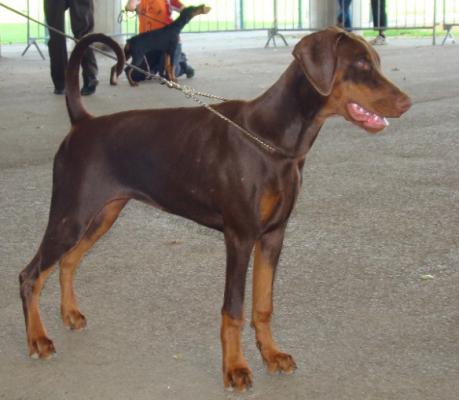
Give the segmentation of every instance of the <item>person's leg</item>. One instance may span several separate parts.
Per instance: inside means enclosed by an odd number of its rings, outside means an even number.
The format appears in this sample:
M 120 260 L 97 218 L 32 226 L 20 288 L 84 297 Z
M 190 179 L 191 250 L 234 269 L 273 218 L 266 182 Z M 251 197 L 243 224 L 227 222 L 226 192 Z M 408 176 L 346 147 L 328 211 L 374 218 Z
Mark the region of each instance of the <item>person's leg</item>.
M 373 18 L 373 22 L 374 28 L 378 30 L 379 32 L 383 31 L 387 24 L 387 18 L 385 10 L 385 0 L 371 0 L 372 14 Z
M 63 36 L 49 29 L 49 36 L 48 47 L 50 62 L 51 77 L 55 88 L 54 92 L 57 94 L 63 94 L 65 86 L 65 72 L 67 64 L 67 59 L 66 38 Z M 45 0 L 44 7 L 46 22 L 49 26 L 61 31 L 65 31 L 65 22 L 64 17 L 66 6 L 65 2 L 61 0 Z
M 338 8 L 337 25 L 338 25 L 345 29 L 349 31 L 352 29 L 352 20 L 350 7 L 351 3 L 352 0 L 338 0 Z
M 189 79 L 193 77 L 195 73 L 195 71 L 190 64 L 189 64 L 185 53 L 182 52 L 182 46 L 180 42 L 177 47 L 176 52 L 174 59 L 174 65 L 176 69 L 176 75 L 177 77 L 185 74 L 188 79 L 189 77 Z
M 77 39 L 93 31 L 94 27 L 94 9 L 93 0 L 69 0 L 71 25 L 72 31 Z M 97 77 L 98 68 L 93 50 L 88 47 L 82 60 L 82 69 L 84 88 L 83 86 L 82 94 L 91 94 L 95 92 L 95 88 L 98 84 Z
M 378 31 L 378 36 L 369 43 L 376 45 L 382 45 L 386 44 L 385 38 L 384 31 L 387 25 L 387 17 L 385 9 L 385 0 L 371 0 L 372 13 L 374 29 Z
M 173 61 L 173 65 L 175 72 L 176 77 L 178 77 L 186 73 L 186 60 L 182 52 L 182 47 L 181 43 L 178 43 L 175 50 Z
M 344 2 L 344 26 L 346 30 L 351 31 L 352 29 L 352 21 L 351 4 L 351 0 L 343 0 Z
M 386 3 L 385 1 L 386 0 L 380 0 L 379 3 L 379 13 L 380 17 L 379 34 L 384 37 L 384 30 L 386 29 L 387 25 Z
M 341 27 L 345 26 L 344 25 L 344 0 L 338 0 L 338 8 L 337 21 L 337 25 Z

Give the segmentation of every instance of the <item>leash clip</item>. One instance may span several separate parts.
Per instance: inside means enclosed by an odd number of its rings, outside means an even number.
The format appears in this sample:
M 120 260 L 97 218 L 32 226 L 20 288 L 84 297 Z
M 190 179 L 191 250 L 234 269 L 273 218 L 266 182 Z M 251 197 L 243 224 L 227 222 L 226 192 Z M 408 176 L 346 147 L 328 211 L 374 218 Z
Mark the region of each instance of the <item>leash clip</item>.
M 126 11 L 122 9 L 121 11 L 120 9 L 120 11 L 117 18 L 117 22 L 120 24 L 122 23 L 124 18 L 124 14 Z

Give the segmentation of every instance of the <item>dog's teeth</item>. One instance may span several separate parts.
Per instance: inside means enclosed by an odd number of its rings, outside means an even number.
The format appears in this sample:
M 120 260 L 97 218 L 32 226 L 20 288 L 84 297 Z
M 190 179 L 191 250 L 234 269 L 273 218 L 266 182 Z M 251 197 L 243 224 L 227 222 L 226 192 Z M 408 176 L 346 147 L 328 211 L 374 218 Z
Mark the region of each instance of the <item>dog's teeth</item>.
M 386 125 L 384 126 L 389 126 L 389 121 L 385 118 L 382 119 L 384 124 Z

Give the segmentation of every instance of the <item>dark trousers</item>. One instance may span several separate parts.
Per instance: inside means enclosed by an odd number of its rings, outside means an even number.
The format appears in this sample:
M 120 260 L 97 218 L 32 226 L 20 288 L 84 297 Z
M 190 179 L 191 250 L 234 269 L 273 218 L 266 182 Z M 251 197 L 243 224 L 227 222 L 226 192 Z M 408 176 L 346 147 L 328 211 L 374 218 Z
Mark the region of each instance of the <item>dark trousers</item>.
M 352 0 L 338 0 L 338 10 L 339 8 L 337 19 L 338 24 L 345 28 L 346 30 L 350 31 L 352 28 L 352 21 L 350 7 Z
M 373 21 L 374 28 L 380 30 L 381 33 L 387 26 L 387 20 L 386 7 L 385 0 L 371 0 L 372 11 Z
M 70 13 L 71 29 L 76 39 L 80 38 L 86 34 L 92 32 L 94 27 L 94 9 L 93 0 L 44 0 L 44 8 L 46 21 L 48 25 L 61 31 L 65 31 L 65 12 L 68 8 Z M 67 57 L 66 38 L 50 29 L 48 47 L 50 59 L 51 75 L 55 88 L 60 89 L 64 89 L 65 83 L 65 73 L 67 65 Z M 94 52 L 90 49 L 88 49 L 82 59 L 82 68 L 83 80 L 85 85 L 96 78 L 98 70 Z

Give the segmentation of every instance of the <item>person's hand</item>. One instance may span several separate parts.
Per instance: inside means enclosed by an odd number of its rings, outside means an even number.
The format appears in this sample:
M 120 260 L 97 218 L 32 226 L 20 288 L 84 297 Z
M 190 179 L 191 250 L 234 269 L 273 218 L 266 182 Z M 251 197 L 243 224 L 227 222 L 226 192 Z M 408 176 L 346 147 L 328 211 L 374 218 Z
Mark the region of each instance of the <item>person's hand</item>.
M 137 0 L 128 0 L 128 1 L 125 6 L 125 10 L 128 11 L 135 11 L 138 5 L 139 1 Z

